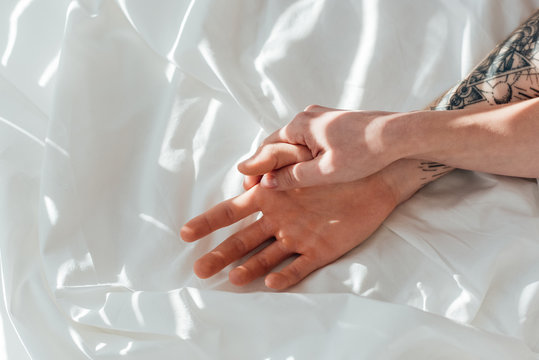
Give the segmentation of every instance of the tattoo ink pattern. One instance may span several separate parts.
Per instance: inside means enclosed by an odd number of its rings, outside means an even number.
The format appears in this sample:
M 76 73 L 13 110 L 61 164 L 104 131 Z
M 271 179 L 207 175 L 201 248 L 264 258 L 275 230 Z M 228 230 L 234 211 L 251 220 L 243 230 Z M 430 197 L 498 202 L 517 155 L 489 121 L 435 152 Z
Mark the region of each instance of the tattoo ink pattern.
M 500 44 L 476 67 L 466 79 L 446 93 L 431 109 L 436 110 L 446 110 L 461 109 L 473 104 L 485 102 L 491 105 L 496 105 L 533 98 L 539 96 L 539 48 L 537 44 L 539 37 L 539 11 L 532 15 L 529 19 L 518 28 L 504 41 Z
M 420 169 L 424 172 L 427 173 L 430 173 L 428 177 L 425 173 L 425 176 L 420 179 L 427 182 L 428 181 L 433 179 L 444 175 L 453 170 L 453 168 L 449 166 L 435 162 L 421 161 L 418 167 Z
M 476 67 L 472 71 L 469 76 L 447 92 L 429 106 L 430 110 L 447 110 L 462 109 L 471 105 L 479 104 L 498 105 L 539 97 L 539 11 L 537 11 L 501 43 Z M 422 172 L 423 185 L 450 172 L 453 168 L 439 163 L 422 161 L 418 167 Z

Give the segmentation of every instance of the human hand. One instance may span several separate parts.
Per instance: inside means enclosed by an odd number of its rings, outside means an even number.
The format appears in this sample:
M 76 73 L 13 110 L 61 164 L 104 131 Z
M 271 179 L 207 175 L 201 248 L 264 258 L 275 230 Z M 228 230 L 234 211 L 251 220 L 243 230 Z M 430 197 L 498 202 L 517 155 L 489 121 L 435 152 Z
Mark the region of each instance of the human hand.
M 287 125 L 269 136 L 253 156 L 238 165 L 238 169 L 247 176 L 244 183 L 246 189 L 260 181 L 262 187 L 279 190 L 353 181 L 370 175 L 382 169 L 400 157 L 402 153 L 398 143 L 389 144 L 384 140 L 390 137 L 385 134 L 389 131 L 385 124 L 401 115 L 396 113 L 360 111 L 346 111 L 311 105 L 305 111 L 300 113 Z
M 280 290 L 285 289 L 297 283 L 315 270 L 332 262 L 368 238 L 380 225 L 400 201 L 394 189 L 387 181 L 383 171 L 355 182 L 284 191 L 274 191 L 255 185 L 241 195 L 223 202 L 186 223 L 180 231 L 181 237 L 188 242 L 195 241 L 221 228 L 232 224 L 255 212 L 261 211 L 263 216 L 245 228 L 232 235 L 210 252 L 203 256 L 195 262 L 194 271 L 201 279 L 211 277 L 233 262 L 242 258 L 267 240 L 273 237 L 274 241 L 268 246 L 251 256 L 241 265 L 233 269 L 229 274 L 229 281 L 236 285 L 244 285 L 259 277 L 267 274 L 275 267 L 292 256 L 299 255 L 295 260 L 278 272 L 271 273 L 265 277 L 265 286 Z

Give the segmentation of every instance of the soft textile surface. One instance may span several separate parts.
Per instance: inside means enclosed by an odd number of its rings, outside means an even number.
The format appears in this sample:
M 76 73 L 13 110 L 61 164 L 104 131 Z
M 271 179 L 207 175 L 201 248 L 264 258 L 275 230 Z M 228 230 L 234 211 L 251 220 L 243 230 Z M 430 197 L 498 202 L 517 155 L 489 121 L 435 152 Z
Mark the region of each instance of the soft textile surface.
M 464 76 L 485 55 L 538 7 L 539 1 L 372 0 L 222 1 L 142 0 L 4 0 L 0 2 L 0 234 L 2 297 L 0 355 L 15 359 L 179 359 L 539 359 L 539 194 L 536 181 L 458 171 L 424 188 L 386 221 L 370 240 L 285 293 L 268 291 L 261 280 L 241 289 L 228 284 L 226 272 L 202 282 L 192 274 L 193 261 L 243 224 L 225 229 L 195 244 L 183 243 L 177 233 L 184 222 L 219 201 L 241 192 L 241 176 L 234 168 L 267 133 L 287 123 L 298 112 L 311 103 L 347 109 L 380 109 L 400 111 L 420 109 Z

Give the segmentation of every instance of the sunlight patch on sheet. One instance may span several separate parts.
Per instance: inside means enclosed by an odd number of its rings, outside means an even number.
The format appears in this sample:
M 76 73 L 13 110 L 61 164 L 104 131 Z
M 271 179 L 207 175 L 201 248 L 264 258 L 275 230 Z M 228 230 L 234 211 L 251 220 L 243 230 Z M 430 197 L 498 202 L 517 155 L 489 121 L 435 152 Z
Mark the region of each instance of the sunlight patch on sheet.
M 165 74 L 167 79 L 169 83 L 172 83 L 177 68 L 174 63 L 170 62 L 169 62 L 165 70 Z
M 32 2 L 34 0 L 20 0 L 15 7 L 12 12 L 9 21 L 9 32 L 7 45 L 2 58 L 1 62 L 4 67 L 6 66 L 12 54 L 15 44 L 17 36 L 18 28 L 18 23 L 21 16 L 28 7 Z
M 105 307 L 102 307 L 98 312 L 99 315 L 105 324 L 109 326 L 112 326 L 112 324 L 108 316 L 105 311 Z M 109 292 L 106 297 L 107 301 L 110 294 Z
M 460 275 L 454 273 L 453 278 L 457 284 L 461 291 L 460 295 L 452 302 L 445 313 L 445 316 L 449 318 L 463 323 L 469 321 L 472 315 L 469 312 L 470 306 L 474 300 L 476 300 L 475 296 L 464 286 L 462 284 L 462 279 Z
M 70 158 L 70 156 L 68 152 L 52 140 L 51 139 L 47 137 L 44 142 L 45 144 L 50 146 L 64 156 L 68 158 Z
M 56 281 L 56 288 L 61 289 L 65 287 L 68 282 L 69 278 L 76 277 L 77 274 L 88 271 L 88 270 L 93 268 L 93 261 L 90 253 L 86 253 L 84 257 L 80 260 L 74 259 L 69 259 L 63 263 L 58 267 Z
M 432 54 L 444 54 L 444 42 L 439 40 L 447 38 L 447 17 L 441 13 L 436 13 L 427 20 L 427 31 L 425 31 L 425 43 L 429 48 Z M 440 56 L 436 56 L 424 57 L 422 60 L 422 66 L 423 70 L 417 74 L 411 90 L 412 94 L 421 94 L 423 89 L 432 81 L 432 74 L 435 73 L 435 68 L 440 60 Z M 464 31 L 469 31 L 468 23 Z
M 139 218 L 151 224 L 170 235 L 175 236 L 176 236 L 176 234 L 170 227 L 151 216 L 147 214 L 141 213 L 139 213 Z
M 132 284 L 127 274 L 125 265 L 124 265 L 118 275 L 118 281 L 119 285 L 127 287 L 127 288 L 131 288 L 132 286 Z
M 363 85 L 368 74 L 373 55 L 376 47 L 378 27 L 378 7 L 379 5 L 377 0 L 362 2 L 362 16 L 360 36 L 357 53 L 351 67 L 351 70 L 345 82 Z M 345 91 L 339 100 L 338 107 L 357 108 L 361 103 L 364 92 L 350 91 Z
M 260 52 L 254 60 L 254 65 L 257 72 L 260 76 L 260 81 L 259 85 L 265 99 L 270 101 L 274 110 L 279 118 L 285 118 L 290 116 L 290 109 L 292 106 L 287 102 L 287 98 L 280 93 L 279 84 L 274 82 L 274 76 L 270 73 L 269 75 L 266 70 L 271 68 L 273 63 L 278 63 L 289 57 L 290 45 L 303 40 L 311 35 L 316 27 L 326 5 L 324 1 L 301 0 L 291 3 L 288 7 L 278 18 L 272 27 L 271 32 L 265 41 Z M 303 21 L 296 21 L 299 17 Z
M 180 101 L 176 100 L 173 105 L 173 109 L 171 113 L 171 118 L 167 125 L 159 154 L 158 163 L 162 168 L 173 173 L 179 172 L 187 159 L 190 158 L 191 154 L 187 152 L 185 148 L 178 148 L 176 136 L 178 136 L 182 117 L 187 108 L 192 105 L 197 100 L 184 100 Z
M 170 304 L 172 308 L 175 315 L 175 321 L 176 327 L 175 332 L 181 339 L 186 340 L 191 339 L 191 332 L 194 327 L 194 322 L 191 316 L 191 311 L 185 303 L 181 296 L 181 293 L 173 292 L 168 294 Z
M 127 355 L 128 354 L 130 349 L 131 349 L 133 345 L 133 341 L 129 341 L 125 348 L 121 349 L 119 352 L 120 355 L 123 356 Z
M 45 145 L 44 141 L 43 141 L 36 136 L 27 131 L 21 127 L 8 120 L 1 117 L 0 118 L 0 122 L 1 122 L 9 126 L 23 134 L 38 144 L 44 147 Z
M 75 311 L 72 312 L 71 317 L 75 322 L 79 322 L 81 318 L 83 318 L 90 313 L 90 309 L 80 308 L 75 308 Z M 72 313 L 75 312 L 76 310 L 76 313 Z
M 41 87 L 46 87 L 50 81 L 53 76 L 56 72 L 58 68 L 60 56 L 61 52 L 58 52 L 58 53 L 51 61 L 47 66 L 39 79 L 38 84 Z
M 519 317 L 521 321 L 526 318 L 530 314 L 530 310 L 535 307 L 533 302 L 539 302 L 539 281 L 531 283 L 524 287 L 519 298 L 518 305 L 518 311 Z
M 343 284 L 350 288 L 354 293 L 358 294 L 361 290 L 362 281 L 367 275 L 368 270 L 364 265 L 356 263 L 350 265 L 349 270 L 349 275 L 348 279 L 343 282 Z
M 199 128 L 194 137 L 193 142 L 193 146 L 194 150 L 193 154 L 195 179 L 197 178 L 199 173 L 200 167 L 200 163 L 205 153 L 206 149 L 206 145 L 210 136 L 210 133 L 214 127 L 217 111 L 221 107 L 222 103 L 215 99 L 211 99 L 209 102 L 206 113 L 201 123 Z
M 49 221 L 52 226 L 56 225 L 58 218 L 58 210 L 54 202 L 50 197 L 46 196 L 44 196 L 44 201 L 45 207 Z
M 182 159 L 186 158 L 185 149 L 172 149 L 168 146 L 164 146 L 160 154 L 158 162 L 161 167 L 172 172 L 179 172 L 179 165 L 182 163 Z
M 427 295 L 423 284 L 420 281 L 416 283 L 416 286 L 419 291 L 421 295 L 422 301 L 421 309 L 424 311 L 427 311 Z
M 187 20 L 190 16 L 190 14 L 194 5 L 196 1 L 195 0 L 191 0 L 191 1 L 186 11 L 184 16 L 174 43 L 174 44 L 167 55 L 167 59 L 172 59 L 177 48 L 183 33 Z
M 145 326 L 145 322 L 140 306 L 140 296 L 142 293 L 142 291 L 138 291 L 133 294 L 131 298 L 131 302 L 132 308 L 136 318 L 139 325 L 144 326 Z
M 187 288 L 187 291 L 191 297 L 198 309 L 204 309 L 205 307 L 205 305 L 202 299 L 199 289 L 195 288 Z

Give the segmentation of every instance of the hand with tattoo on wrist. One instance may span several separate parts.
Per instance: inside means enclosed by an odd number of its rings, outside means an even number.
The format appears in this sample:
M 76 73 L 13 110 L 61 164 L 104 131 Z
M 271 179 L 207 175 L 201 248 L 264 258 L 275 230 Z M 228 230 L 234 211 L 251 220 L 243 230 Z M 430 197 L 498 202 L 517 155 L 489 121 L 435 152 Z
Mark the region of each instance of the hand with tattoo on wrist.
M 239 165 L 239 170 L 247 176 L 245 185 L 249 187 L 261 180 L 261 186 L 278 190 L 323 184 L 351 181 L 368 175 L 401 158 L 421 159 L 423 164 L 442 162 L 450 166 L 505 175 L 528 177 L 539 177 L 539 170 L 536 164 L 528 164 L 528 159 L 539 154 L 538 143 L 534 134 L 539 133 L 539 121 L 534 120 L 539 112 L 535 98 L 539 96 L 539 12 L 536 12 L 499 45 L 463 80 L 430 106 L 431 110 L 460 110 L 455 112 L 439 112 L 429 111 L 405 113 L 346 111 L 311 105 L 293 119 L 291 123 L 269 136 L 253 156 Z M 524 100 L 530 100 L 521 104 L 511 104 Z M 305 160 L 306 154 L 313 157 Z
M 491 107 L 473 108 L 451 111 L 425 111 L 405 113 L 346 111 L 310 106 L 307 111 L 301 113 L 288 125 L 271 135 L 252 157 L 239 165 L 239 170 L 246 175 L 254 176 L 262 175 L 261 186 L 271 189 L 280 190 L 326 184 L 354 181 L 377 172 L 393 162 L 402 159 L 422 159 L 428 162 L 439 162 L 454 167 L 511 176 L 530 177 L 539 177 L 539 164 L 530 164 L 529 159 L 539 157 L 539 142 L 537 136 L 539 132 L 539 99 L 532 99 L 518 103 Z M 313 156 L 311 160 L 302 160 L 309 155 Z

